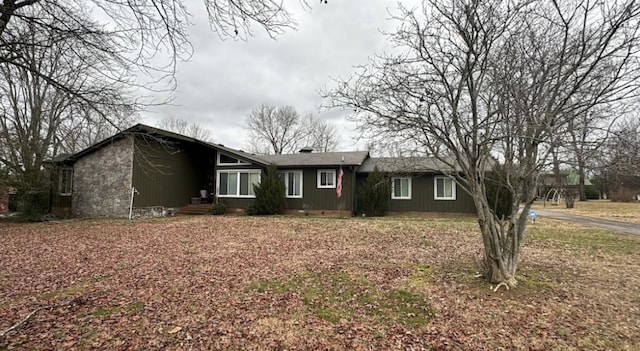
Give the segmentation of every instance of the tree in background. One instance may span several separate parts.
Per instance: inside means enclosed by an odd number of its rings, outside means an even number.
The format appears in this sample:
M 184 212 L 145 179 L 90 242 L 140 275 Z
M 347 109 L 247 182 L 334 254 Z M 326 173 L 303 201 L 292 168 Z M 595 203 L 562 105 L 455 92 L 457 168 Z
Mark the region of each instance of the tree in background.
M 636 117 L 621 120 L 617 125 L 614 130 L 607 146 L 603 162 L 604 166 L 600 175 L 601 179 L 601 183 L 604 183 L 610 199 L 614 201 L 626 201 L 639 200 L 636 198 L 640 193 L 640 120 Z
M 352 116 L 363 132 L 383 143 L 406 139 L 419 146 L 413 151 L 435 156 L 461 188 L 472 196 L 477 212 L 484 249 L 483 272 L 487 281 L 508 287 L 516 285 L 516 272 L 527 223 L 527 214 L 535 198 L 539 172 L 546 165 L 553 135 L 565 132 L 575 117 L 590 111 L 596 106 L 606 106 L 636 95 L 640 71 L 636 54 L 640 48 L 640 38 L 636 24 L 640 18 L 640 4 L 634 1 L 621 1 L 611 5 L 606 0 L 559 2 L 538 1 L 456 0 L 448 2 L 424 0 L 422 10 L 401 8 L 399 28 L 390 37 L 399 53 L 375 58 L 351 79 L 337 82 L 338 88 L 327 93 L 335 106 L 355 110 Z M 504 183 L 512 197 L 513 208 L 504 220 L 496 214 L 488 199 L 484 181 L 496 157 L 501 161 L 504 172 Z
M 160 121 L 155 125 L 159 128 L 171 131 L 182 135 L 191 137 L 199 140 L 206 141 L 213 141 L 211 131 L 195 123 L 190 123 L 182 119 L 174 117 L 166 117 Z
M 246 119 L 246 127 L 249 132 L 249 151 L 260 154 L 280 154 L 295 153 L 303 147 L 310 147 L 318 151 L 325 152 L 335 150 L 339 139 L 336 127 L 328 122 L 319 120 L 310 115 L 301 117 L 292 105 L 279 107 L 263 104 L 252 110 Z
M 307 135 L 302 141 L 300 146 L 310 147 L 317 152 L 327 152 L 336 151 L 340 138 L 336 126 L 327 121 L 320 120 L 314 117 L 310 113 L 303 118 L 302 126 L 307 130 Z
M 24 43 L 38 42 L 40 46 L 15 43 L 12 50 L 21 55 L 11 64 L 0 62 L 0 147 L 0 163 L 8 171 L 8 184 L 18 189 L 20 211 L 30 219 L 36 219 L 45 212 L 48 202 L 49 178 L 43 169 L 43 164 L 61 153 L 72 153 L 88 146 L 92 142 L 126 123 L 134 110 L 134 104 L 122 93 L 127 90 L 114 82 L 107 82 L 91 78 L 91 71 L 104 68 L 109 62 L 92 63 L 68 54 L 71 50 L 78 53 L 85 52 L 85 47 L 71 47 L 73 43 L 62 40 L 46 33 L 37 32 L 34 28 L 25 25 L 21 28 L 14 27 L 12 33 L 21 38 Z M 94 112 L 98 105 L 103 112 L 112 116 L 108 122 Z M 69 20 L 60 13 L 60 19 Z M 70 93 L 70 89 L 77 93 Z
M 385 178 L 384 174 L 375 167 L 373 172 L 369 173 L 365 182 L 360 191 L 360 204 L 361 208 L 360 212 L 368 216 L 383 216 L 387 213 L 391 196 L 391 185 L 389 179 Z

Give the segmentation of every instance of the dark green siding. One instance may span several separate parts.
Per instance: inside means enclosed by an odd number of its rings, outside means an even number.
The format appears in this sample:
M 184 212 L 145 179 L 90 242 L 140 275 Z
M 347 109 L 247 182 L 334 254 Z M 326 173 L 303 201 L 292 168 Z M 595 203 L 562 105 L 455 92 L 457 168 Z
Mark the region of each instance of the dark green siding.
M 389 211 L 394 212 L 439 212 L 462 213 L 475 213 L 475 207 L 472 197 L 459 186 L 456 186 L 456 200 L 434 200 L 434 175 L 415 175 L 411 177 L 411 199 L 389 199 Z M 366 174 L 358 174 L 358 183 L 361 184 L 366 180 Z M 406 178 L 406 175 L 401 176 Z
M 255 201 L 255 198 L 232 198 L 228 197 L 230 198 L 219 198 L 218 202 L 219 201 L 220 201 L 226 205 L 228 209 L 244 209 L 246 208 Z
M 323 167 L 321 168 L 314 168 L 302 169 L 303 173 L 303 198 L 299 199 L 295 198 L 287 198 L 285 202 L 285 208 L 289 210 L 296 209 L 303 210 L 305 207 L 312 211 L 325 210 L 344 210 L 351 211 L 353 202 L 353 194 L 354 175 L 352 167 L 343 167 L 344 174 L 343 178 L 342 197 L 338 198 L 336 192 L 336 188 L 317 188 L 317 173 L 318 169 L 328 170 L 333 168 L 336 172 L 336 183 L 339 172 L 339 168 L 333 167 Z M 295 168 L 290 170 L 296 170 Z
M 152 140 L 144 139 L 136 139 L 136 146 L 133 171 L 133 185 L 139 193 L 134 196 L 134 207 L 164 206 L 171 207 L 178 207 L 187 205 L 192 197 L 199 197 L 201 188 L 211 192 L 215 190 L 215 177 L 214 173 L 215 151 L 199 145 L 175 142 L 168 145 L 162 145 Z

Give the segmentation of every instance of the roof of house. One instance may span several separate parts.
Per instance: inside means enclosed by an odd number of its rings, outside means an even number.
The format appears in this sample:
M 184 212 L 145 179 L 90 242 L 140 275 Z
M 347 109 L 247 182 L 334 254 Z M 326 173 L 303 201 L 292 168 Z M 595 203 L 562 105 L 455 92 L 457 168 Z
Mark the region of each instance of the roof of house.
M 369 156 L 368 151 L 355 151 L 353 152 L 334 152 L 312 153 L 281 154 L 275 155 L 264 155 L 256 156 L 268 163 L 274 163 L 280 167 L 306 167 L 329 166 L 338 166 L 342 165 L 347 166 L 361 166 Z
M 428 173 L 441 172 L 447 169 L 452 169 L 447 164 L 433 157 L 384 157 L 380 158 L 370 158 L 365 161 L 359 169 L 358 172 L 363 173 L 368 173 L 373 172 L 376 167 L 379 171 L 389 173 L 400 173 L 404 172 L 409 173 Z
M 170 139 L 193 143 L 216 149 L 257 164 L 266 165 L 266 162 L 255 155 L 247 153 L 241 150 L 232 149 L 221 144 L 210 143 L 169 131 L 142 124 L 137 124 L 118 133 L 74 154 L 66 154 L 55 157 L 51 162 L 72 162 L 110 143 L 127 135 L 136 134 L 147 134 Z

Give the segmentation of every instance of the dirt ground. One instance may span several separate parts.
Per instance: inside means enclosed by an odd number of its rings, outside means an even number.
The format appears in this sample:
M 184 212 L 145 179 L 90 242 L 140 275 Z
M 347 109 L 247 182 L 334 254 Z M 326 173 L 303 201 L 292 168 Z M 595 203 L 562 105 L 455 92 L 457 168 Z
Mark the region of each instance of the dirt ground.
M 372 350 L 449 349 L 458 350 L 640 350 L 640 238 L 553 221 L 541 221 L 528 228 L 516 289 L 493 292 L 490 285 L 476 276 L 482 244 L 473 218 L 365 218 L 344 219 L 311 217 L 221 217 L 205 216 L 128 222 L 119 220 L 71 221 L 32 224 L 0 223 L 0 350 L 27 349 L 66 350 L 81 349 L 147 350 L 154 349 L 187 350 L 213 349 L 228 350 Z

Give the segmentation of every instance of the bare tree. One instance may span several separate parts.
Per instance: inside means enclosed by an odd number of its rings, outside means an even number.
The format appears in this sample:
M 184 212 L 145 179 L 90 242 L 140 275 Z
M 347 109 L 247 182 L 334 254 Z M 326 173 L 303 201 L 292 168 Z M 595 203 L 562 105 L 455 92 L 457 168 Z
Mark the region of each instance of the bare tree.
M 322 152 L 333 151 L 338 143 L 339 137 L 335 126 L 325 121 L 318 120 L 310 114 L 302 119 L 293 106 L 283 106 L 278 108 L 264 104 L 252 110 L 246 120 L 246 126 L 249 132 L 249 151 L 261 154 L 273 153 L 278 154 L 297 152 L 301 147 L 309 147 Z
M 616 126 L 605 148 L 604 159 L 604 166 L 601 170 L 601 176 L 611 199 L 615 201 L 631 201 L 640 195 L 640 120 L 636 117 L 621 120 Z
M 314 117 L 312 114 L 307 114 L 302 121 L 302 129 L 306 130 L 308 134 L 302 142 L 302 146 L 311 147 L 314 151 L 321 152 L 326 152 L 335 151 L 340 141 L 340 136 L 335 125 L 327 121 L 324 121 Z
M 79 109 L 72 105 L 69 109 L 76 112 L 70 112 L 69 116 L 74 116 L 77 118 L 70 118 L 61 123 L 54 138 L 53 149 L 52 155 L 69 154 L 73 154 L 89 147 L 115 134 L 121 130 L 126 128 L 133 123 L 134 114 L 128 114 L 124 113 L 118 115 L 112 114 L 109 121 L 107 121 L 91 109 Z
M 212 141 L 212 136 L 211 131 L 195 123 L 190 123 L 185 120 L 170 116 L 162 119 L 156 125 L 157 127 L 200 140 L 205 141 Z
M 635 2 L 581 1 L 558 2 L 536 1 L 516 1 L 430 0 L 423 3 L 422 11 L 400 7 L 400 28 L 389 36 L 401 53 L 374 58 L 351 79 L 338 82 L 338 88 L 328 93 L 334 106 L 356 109 L 352 117 L 366 133 L 382 142 L 406 139 L 416 144 L 419 151 L 434 156 L 446 166 L 442 169 L 473 197 L 484 248 L 484 273 L 489 282 L 508 287 L 516 285 L 515 275 L 527 224 L 527 214 L 534 199 L 539 172 L 547 162 L 553 133 L 565 130 L 574 117 L 599 105 L 627 98 L 636 94 L 637 64 L 639 4 Z M 504 218 L 498 217 L 487 200 L 484 180 L 491 165 L 498 161 L 502 164 L 502 181 L 512 196 L 513 210 Z
M 88 138 L 96 137 L 93 127 L 104 124 L 104 119 L 97 118 L 99 123 L 95 123 L 94 107 L 101 106 L 102 111 L 113 116 L 109 127 L 119 127 L 114 121 L 125 121 L 133 111 L 134 103 L 120 93 L 125 90 L 113 82 L 104 82 L 92 79 L 85 73 L 95 69 L 94 64 L 66 55 L 71 50 L 82 50 L 82 48 L 71 48 L 71 42 L 59 41 L 45 33 L 34 31 L 32 27 L 23 27 L 18 34 L 26 42 L 40 42 L 41 46 L 26 45 L 22 46 L 16 44 L 13 49 L 20 54 L 21 65 L 0 65 L 0 163 L 10 173 L 11 186 L 17 187 L 22 194 L 38 196 L 48 190 L 48 180 L 42 170 L 44 162 L 54 157 L 61 151 L 72 152 L 89 145 L 70 141 L 80 139 L 77 133 L 81 133 Z M 60 84 L 53 84 L 52 79 L 92 100 L 91 106 L 79 96 L 61 88 Z
M 109 121 L 111 116 L 105 109 L 98 96 L 88 95 L 55 76 L 40 72 L 25 63 L 22 50 L 24 46 L 41 47 L 57 41 L 69 43 L 67 57 L 93 64 L 97 69 L 85 73 L 93 79 L 119 84 L 126 82 L 131 88 L 153 90 L 171 90 L 175 87 L 174 77 L 176 62 L 190 57 L 192 52 L 187 33 L 190 25 L 190 15 L 184 0 L 143 0 L 139 1 L 85 0 L 58 1 L 54 0 L 2 0 L 0 4 L 0 64 L 26 69 L 46 80 L 53 86 L 88 103 L 103 118 Z M 253 34 L 255 25 L 264 29 L 268 35 L 273 37 L 296 25 L 290 13 L 279 0 L 257 1 L 205 0 L 204 5 L 209 17 L 212 30 L 221 37 L 231 37 L 245 39 Z M 29 27 L 36 32 L 49 34 L 47 38 L 32 37 L 27 39 L 20 35 L 20 28 Z M 138 99 L 136 104 L 143 105 L 157 102 Z M 133 81 L 130 77 L 145 77 L 146 82 Z M 305 2 L 301 1 L 303 7 L 307 6 Z
M 251 111 L 246 120 L 246 126 L 249 132 L 249 150 L 256 153 L 264 154 L 273 153 L 278 154 L 295 152 L 298 146 L 300 141 L 304 139 L 305 135 L 300 133 L 300 117 L 296 110 L 291 106 L 284 106 L 277 108 L 273 106 L 263 104 Z
M 568 125 L 567 148 L 570 154 L 571 163 L 578 173 L 578 196 L 580 201 L 587 201 L 585 184 L 588 172 L 596 169 L 597 164 L 593 161 L 599 157 L 600 151 L 607 143 L 610 133 L 610 129 L 614 124 L 615 118 L 609 118 L 609 115 L 618 111 L 607 109 L 607 110 L 595 108 L 583 113 L 570 120 Z

